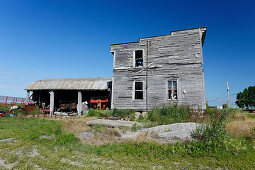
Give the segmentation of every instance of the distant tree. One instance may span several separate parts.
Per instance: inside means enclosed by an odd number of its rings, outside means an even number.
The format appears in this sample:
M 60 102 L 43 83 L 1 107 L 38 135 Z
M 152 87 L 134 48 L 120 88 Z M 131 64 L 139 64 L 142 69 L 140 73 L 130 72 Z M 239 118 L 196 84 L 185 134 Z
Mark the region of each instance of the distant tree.
M 223 104 L 222 107 L 223 109 L 227 108 L 227 104 Z
M 243 108 L 248 108 L 246 109 L 253 108 L 255 107 L 255 86 L 251 86 L 247 88 L 245 88 L 243 92 L 239 92 L 237 95 L 236 99 L 237 99 L 236 103 L 238 107 Z

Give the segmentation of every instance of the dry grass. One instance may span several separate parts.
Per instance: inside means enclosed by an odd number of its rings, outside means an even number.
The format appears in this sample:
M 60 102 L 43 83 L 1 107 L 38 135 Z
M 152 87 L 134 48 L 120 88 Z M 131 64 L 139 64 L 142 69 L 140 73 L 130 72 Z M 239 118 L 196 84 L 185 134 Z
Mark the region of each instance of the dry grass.
M 160 144 L 164 143 L 156 139 L 159 139 L 159 137 L 157 133 L 153 132 L 140 132 L 142 133 L 138 134 L 136 138 L 128 140 L 130 141 L 139 142 L 137 143 L 142 142 L 156 142 Z
M 247 115 L 243 113 L 238 113 L 236 114 L 228 115 L 227 118 L 233 120 L 246 120 L 247 119 Z
M 80 133 L 90 131 L 90 127 L 86 124 L 87 122 L 92 120 L 95 118 L 93 117 L 85 117 L 79 118 L 75 117 L 57 116 L 50 117 L 48 116 L 44 118 L 41 114 L 39 118 L 43 119 L 52 120 L 60 120 L 64 122 L 63 127 L 63 129 L 71 133 L 74 133 L 75 135 L 79 135 Z
M 137 137 L 129 139 L 125 139 L 121 138 L 121 130 L 118 128 L 112 128 L 102 127 L 98 129 L 96 129 L 87 125 L 86 122 L 87 122 L 94 119 L 93 117 L 83 117 L 85 118 L 80 118 L 76 119 L 72 118 L 64 118 L 66 119 L 59 118 L 59 119 L 64 121 L 65 122 L 63 128 L 67 131 L 73 133 L 77 136 L 81 133 L 84 132 L 91 132 L 95 135 L 94 136 L 87 138 L 80 138 L 80 141 L 84 144 L 97 145 L 101 145 L 109 143 L 111 144 L 123 142 L 143 142 L 145 141 L 150 142 L 154 141 L 158 142 L 157 137 L 158 139 L 158 135 L 156 133 L 146 132 L 140 133 Z M 57 119 L 53 118 L 51 118 L 55 120 Z
M 115 136 L 111 136 L 99 134 L 99 135 L 94 136 L 89 138 L 81 139 L 80 139 L 83 144 L 96 145 L 101 145 L 109 143 L 110 144 L 119 143 L 121 142 L 121 138 L 119 138 Z
M 242 117 L 243 120 L 236 120 L 226 124 L 226 129 L 228 134 L 235 137 L 242 137 L 251 138 L 255 138 L 255 120 L 249 119 L 244 118 Z
M 91 117 L 85 117 L 85 118 L 69 119 L 64 119 L 63 121 L 65 122 L 63 128 L 63 129 L 67 131 L 76 134 L 74 135 L 79 135 L 80 133 L 90 131 L 90 127 L 87 124 L 87 122 L 92 120 L 95 118 Z

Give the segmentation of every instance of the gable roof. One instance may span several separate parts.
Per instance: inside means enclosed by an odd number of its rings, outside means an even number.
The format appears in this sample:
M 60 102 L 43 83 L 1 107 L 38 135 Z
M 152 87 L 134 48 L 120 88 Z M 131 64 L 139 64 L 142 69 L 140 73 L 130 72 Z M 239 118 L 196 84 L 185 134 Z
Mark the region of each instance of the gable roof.
M 107 83 L 113 80 L 112 79 L 111 77 L 94 77 L 92 78 L 68 78 L 50 79 L 46 79 L 32 82 L 24 89 L 27 90 L 105 90 L 108 88 Z

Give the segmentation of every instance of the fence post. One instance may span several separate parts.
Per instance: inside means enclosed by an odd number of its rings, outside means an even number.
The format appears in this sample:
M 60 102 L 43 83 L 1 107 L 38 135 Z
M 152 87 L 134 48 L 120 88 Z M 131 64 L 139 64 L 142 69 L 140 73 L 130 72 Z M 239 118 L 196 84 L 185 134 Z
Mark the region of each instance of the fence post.
M 5 109 L 6 109 L 6 105 L 7 103 L 8 97 L 6 97 L 5 105 Z

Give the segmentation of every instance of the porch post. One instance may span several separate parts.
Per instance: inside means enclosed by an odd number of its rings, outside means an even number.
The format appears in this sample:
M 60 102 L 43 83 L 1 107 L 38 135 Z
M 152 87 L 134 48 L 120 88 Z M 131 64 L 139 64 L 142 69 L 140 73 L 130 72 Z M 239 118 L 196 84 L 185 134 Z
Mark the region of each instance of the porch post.
M 78 91 L 78 104 L 77 109 L 78 115 L 81 115 L 82 109 L 82 92 L 80 91 Z
M 30 92 L 31 91 L 27 90 L 26 98 L 25 105 L 28 105 L 29 101 L 29 98 Z
M 54 112 L 54 91 L 53 90 L 49 92 L 50 94 L 50 115 L 52 118 L 52 116 Z

